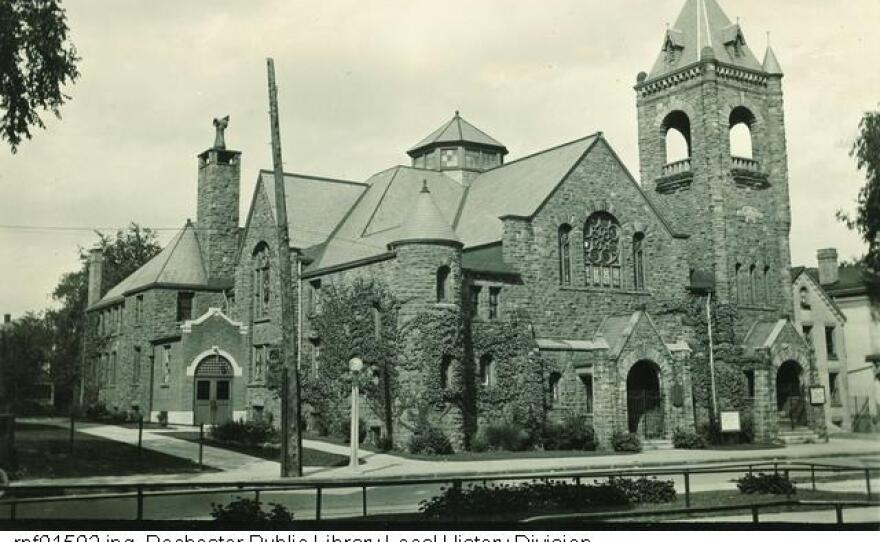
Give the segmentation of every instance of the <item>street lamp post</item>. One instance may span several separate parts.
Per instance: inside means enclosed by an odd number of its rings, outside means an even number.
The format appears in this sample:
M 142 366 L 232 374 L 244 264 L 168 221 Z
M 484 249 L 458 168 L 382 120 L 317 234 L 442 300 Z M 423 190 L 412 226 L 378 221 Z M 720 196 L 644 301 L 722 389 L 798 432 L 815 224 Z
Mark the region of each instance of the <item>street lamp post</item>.
M 355 357 L 350 360 L 349 367 L 352 374 L 351 413 L 351 424 L 350 441 L 351 445 L 350 466 L 355 471 L 359 466 L 358 456 L 359 446 L 359 380 L 360 372 L 363 368 L 363 361 L 359 358 Z

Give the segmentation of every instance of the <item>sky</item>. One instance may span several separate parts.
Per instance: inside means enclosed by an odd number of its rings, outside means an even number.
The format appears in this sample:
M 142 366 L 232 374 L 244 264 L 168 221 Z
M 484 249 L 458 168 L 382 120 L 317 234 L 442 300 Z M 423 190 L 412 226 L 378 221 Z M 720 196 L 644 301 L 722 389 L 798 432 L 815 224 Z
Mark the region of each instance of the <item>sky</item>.
M 393 165 L 410 163 L 404 151 L 450 118 L 455 111 L 509 147 L 508 161 L 601 130 L 632 172 L 639 175 L 634 89 L 636 73 L 649 70 L 661 47 L 666 24 L 674 22 L 685 0 L 499 0 L 427 2 L 422 0 L 154 1 L 66 0 L 71 37 L 82 59 L 80 80 L 66 91 L 73 99 L 63 107 L 61 120 L 45 115 L 47 130 L 37 130 L 15 155 L 0 145 L 0 313 L 19 314 L 52 306 L 50 293 L 63 273 L 77 269 L 79 248 L 95 243 L 94 227 L 111 232 L 133 221 L 159 230 L 163 243 L 196 212 L 196 155 L 213 144 L 212 118 L 231 115 L 226 145 L 243 152 L 241 213 L 244 218 L 259 168 L 271 168 L 271 157 L 265 58 L 275 57 L 285 170 L 359 181 Z M 862 113 L 880 107 L 880 3 L 876 0 L 719 0 L 730 19 L 739 17 L 748 44 L 761 60 L 768 35 L 784 71 L 785 110 L 792 212 L 792 264 L 815 265 L 816 248 L 836 247 L 844 260 L 864 253 L 862 241 L 834 219 L 837 209 L 852 210 L 864 177 L 849 154 Z

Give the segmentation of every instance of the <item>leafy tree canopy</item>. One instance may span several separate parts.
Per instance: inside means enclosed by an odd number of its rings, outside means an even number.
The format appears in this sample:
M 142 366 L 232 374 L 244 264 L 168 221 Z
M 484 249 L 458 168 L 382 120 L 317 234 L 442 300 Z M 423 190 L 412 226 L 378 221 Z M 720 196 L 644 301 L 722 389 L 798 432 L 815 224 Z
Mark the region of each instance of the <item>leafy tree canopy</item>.
M 76 65 L 80 59 L 73 44 L 68 40 L 68 29 L 65 12 L 58 0 L 1 0 L 0 5 L 0 111 L 0 137 L 6 140 L 14 154 L 23 138 L 31 139 L 31 127 L 45 127 L 39 113 L 48 110 L 60 118 L 60 108 L 70 97 L 61 91 L 64 86 L 75 82 L 80 75 Z

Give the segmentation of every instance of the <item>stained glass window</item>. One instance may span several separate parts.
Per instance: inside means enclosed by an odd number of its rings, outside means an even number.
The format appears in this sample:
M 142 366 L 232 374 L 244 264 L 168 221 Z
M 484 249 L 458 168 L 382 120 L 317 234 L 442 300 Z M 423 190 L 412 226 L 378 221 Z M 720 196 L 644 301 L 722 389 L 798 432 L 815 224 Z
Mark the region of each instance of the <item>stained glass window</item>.
M 584 230 L 584 255 L 586 279 L 587 286 L 621 289 L 620 248 L 619 225 L 616 219 L 610 214 L 603 212 L 598 212 L 590 216 L 586 222 Z

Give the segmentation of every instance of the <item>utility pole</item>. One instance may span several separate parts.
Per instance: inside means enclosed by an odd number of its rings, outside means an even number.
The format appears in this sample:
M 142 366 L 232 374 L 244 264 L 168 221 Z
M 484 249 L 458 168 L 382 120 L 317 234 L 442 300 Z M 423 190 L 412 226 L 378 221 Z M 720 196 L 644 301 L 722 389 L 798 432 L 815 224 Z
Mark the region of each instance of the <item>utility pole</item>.
M 279 347 L 284 376 L 281 392 L 282 412 L 281 443 L 281 477 L 302 477 L 302 436 L 300 422 L 300 386 L 299 369 L 296 362 L 296 334 L 291 291 L 292 283 L 288 227 L 280 133 L 274 63 L 273 58 L 267 58 L 268 84 L 270 107 L 270 118 L 277 226 L 278 275 L 280 284 L 279 295 L 281 310 L 282 339 Z

